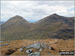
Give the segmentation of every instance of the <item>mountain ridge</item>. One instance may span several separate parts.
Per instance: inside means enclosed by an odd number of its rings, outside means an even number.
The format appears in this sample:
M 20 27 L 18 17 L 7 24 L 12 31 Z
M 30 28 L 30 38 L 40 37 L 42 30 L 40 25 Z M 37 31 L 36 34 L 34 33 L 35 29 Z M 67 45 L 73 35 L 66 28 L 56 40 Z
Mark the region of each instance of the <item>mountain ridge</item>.
M 39 20 L 39 21 L 45 18 L 50 16 L 54 16 L 65 17 L 66 19 L 70 19 L 73 18 L 71 19 L 75 18 L 75 17 L 67 17 L 59 15 L 55 13 L 54 14 L 47 16 L 46 16 L 43 18 Z M 23 19 L 28 22 L 30 23 L 32 23 L 28 21 L 22 17 L 18 15 L 14 15 L 16 16 L 11 17 L 8 21 L 13 18 L 17 17 L 21 17 L 19 18 Z M 31 22 L 34 23 L 39 22 L 37 21 L 35 22 Z M 7 21 L 6 20 L 6 22 L 7 22 Z
M 23 17 L 19 16 L 18 15 L 11 18 L 5 23 L 3 24 L 1 28 L 3 29 L 1 29 L 2 33 L 2 40 L 10 40 L 25 39 L 43 39 L 52 38 L 56 39 L 54 38 L 61 39 L 69 39 L 74 38 L 74 18 L 60 16 L 56 14 L 52 14 L 54 15 L 50 15 L 34 23 L 31 23 L 24 19 Z

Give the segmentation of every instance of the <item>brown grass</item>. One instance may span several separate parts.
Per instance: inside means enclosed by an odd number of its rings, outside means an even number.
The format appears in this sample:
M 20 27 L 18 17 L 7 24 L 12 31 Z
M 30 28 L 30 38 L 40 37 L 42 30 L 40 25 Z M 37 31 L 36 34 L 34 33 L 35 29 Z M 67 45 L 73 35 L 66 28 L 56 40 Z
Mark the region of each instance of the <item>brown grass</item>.
M 8 49 L 14 50 L 18 50 L 11 54 L 14 55 L 27 55 L 25 53 L 18 51 L 19 49 L 20 48 L 24 46 L 25 46 L 35 43 L 39 42 L 42 43 L 43 42 L 54 48 L 56 50 L 52 50 L 44 49 L 41 53 L 41 55 L 48 55 L 46 54 L 50 52 L 50 54 L 54 55 L 58 55 L 59 53 L 59 51 L 74 51 L 74 41 L 75 39 L 65 40 L 59 39 L 61 40 L 57 39 L 48 39 L 44 40 L 16 40 L 9 42 L 9 45 L 7 46 L 0 47 L 1 48 L 1 52 L 4 56 L 8 51 Z

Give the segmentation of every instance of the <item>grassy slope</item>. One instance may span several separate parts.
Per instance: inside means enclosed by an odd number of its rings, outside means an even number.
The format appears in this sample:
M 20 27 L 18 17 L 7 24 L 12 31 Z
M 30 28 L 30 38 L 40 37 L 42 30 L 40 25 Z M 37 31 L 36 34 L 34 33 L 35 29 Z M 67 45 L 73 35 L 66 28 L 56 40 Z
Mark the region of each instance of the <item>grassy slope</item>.
M 5 40 L 13 40 L 28 39 L 43 39 L 54 38 L 67 39 L 75 37 L 72 35 L 74 35 L 73 30 L 74 26 L 73 25 L 74 23 L 71 18 L 62 17 L 54 14 L 54 15 L 49 16 L 35 23 L 30 23 L 25 20 L 21 17 L 22 18 L 18 17 L 14 17 L 9 20 L 4 24 L 2 26 L 2 30 L 1 28 L 2 32 L 2 39 Z M 69 29 L 69 33 L 68 31 Z M 66 33 L 66 37 L 65 35 Z
M 42 42 L 47 44 L 55 49 L 56 50 L 52 50 L 44 49 L 41 53 L 41 55 L 45 55 L 48 56 L 46 55 L 49 51 L 52 55 L 58 55 L 59 53 L 59 51 L 74 51 L 74 41 L 75 39 L 65 40 L 59 39 L 61 40 L 57 39 L 47 39 L 43 40 L 16 40 L 9 42 L 9 45 L 8 46 L 0 47 L 1 49 L 1 53 L 5 55 L 7 53 L 8 53 L 9 48 L 11 50 L 16 50 L 16 49 L 18 50 L 13 52 L 15 53 L 10 54 L 14 56 L 15 55 L 28 55 L 24 52 L 20 52 L 19 49 L 20 48 L 24 46 L 27 46 L 34 43 L 41 42 L 42 44 Z M 61 43 L 62 43 L 62 44 L 61 45 Z

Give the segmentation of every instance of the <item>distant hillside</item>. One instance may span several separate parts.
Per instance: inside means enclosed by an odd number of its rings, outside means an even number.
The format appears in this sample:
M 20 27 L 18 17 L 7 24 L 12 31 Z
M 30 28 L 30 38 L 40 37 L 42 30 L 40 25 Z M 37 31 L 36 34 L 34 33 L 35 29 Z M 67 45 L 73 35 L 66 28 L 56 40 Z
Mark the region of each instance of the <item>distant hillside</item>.
M 18 39 L 16 40 L 21 39 L 46 39 L 51 38 L 55 39 L 53 38 L 62 39 L 69 39 L 74 38 L 74 28 L 73 30 L 74 26 L 74 17 L 66 17 L 55 14 L 48 16 L 35 23 L 30 23 L 20 16 L 18 16 L 18 15 L 13 17 L 7 21 L 7 22 L 2 25 L 2 30 L 1 28 L 2 32 L 2 38 L 0 39 L 5 40 L 14 40 Z
M 0 21 L 0 25 L 4 23 L 3 21 Z

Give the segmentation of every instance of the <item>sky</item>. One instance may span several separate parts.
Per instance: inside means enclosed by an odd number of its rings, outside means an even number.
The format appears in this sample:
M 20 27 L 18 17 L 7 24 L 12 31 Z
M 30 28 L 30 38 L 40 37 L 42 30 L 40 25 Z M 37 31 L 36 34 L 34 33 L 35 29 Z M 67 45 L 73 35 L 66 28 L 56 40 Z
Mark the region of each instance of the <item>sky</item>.
M 23 18 L 30 22 L 35 22 L 39 20 L 40 20 L 45 17 L 53 14 L 56 13 L 59 15 L 69 17 L 73 17 L 74 15 L 74 1 L 53 1 L 49 0 L 51 1 L 1 1 L 1 21 L 6 21 L 12 17 L 16 15 L 22 16 Z

